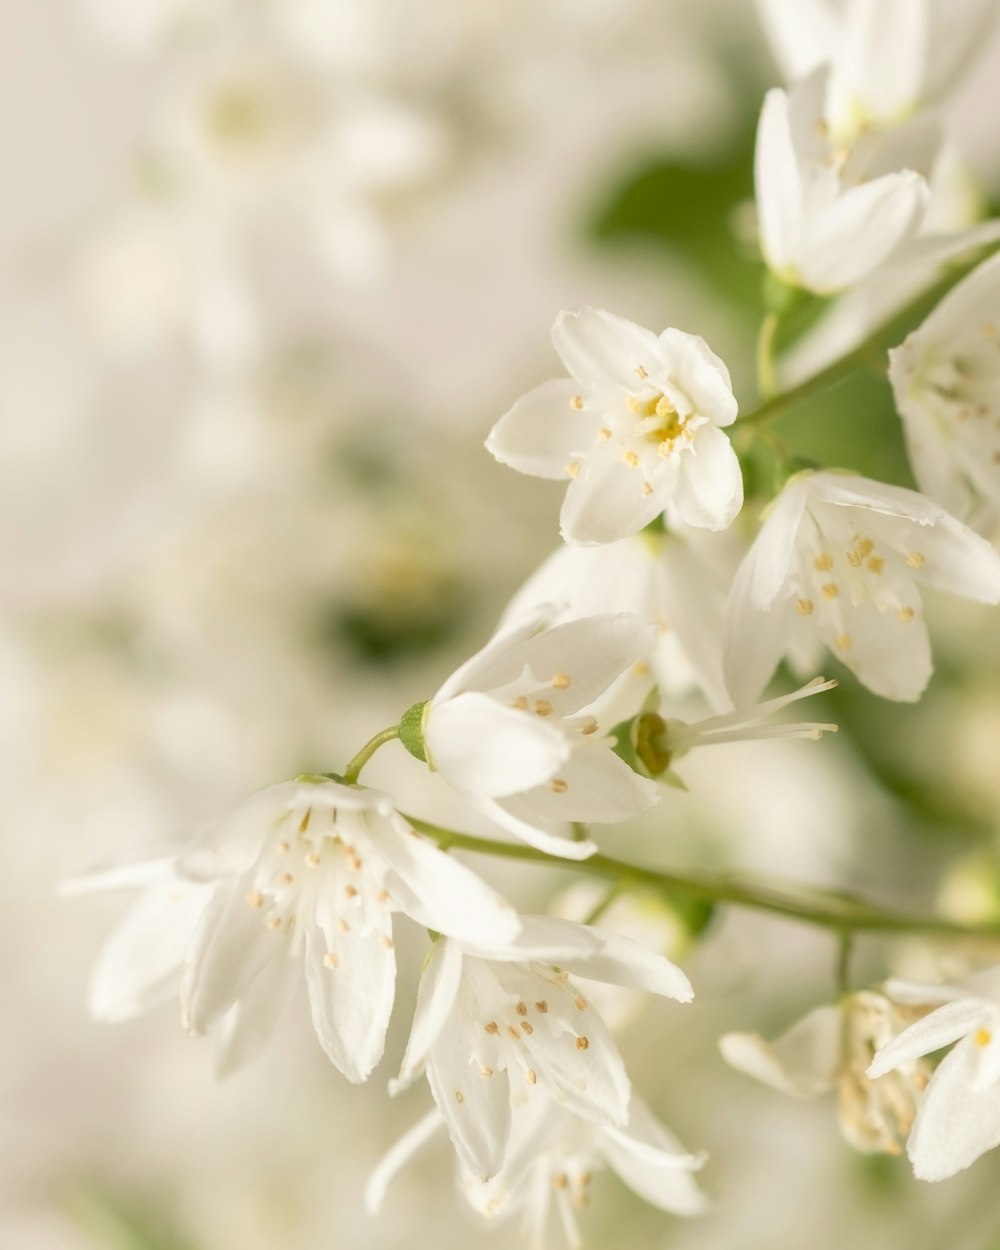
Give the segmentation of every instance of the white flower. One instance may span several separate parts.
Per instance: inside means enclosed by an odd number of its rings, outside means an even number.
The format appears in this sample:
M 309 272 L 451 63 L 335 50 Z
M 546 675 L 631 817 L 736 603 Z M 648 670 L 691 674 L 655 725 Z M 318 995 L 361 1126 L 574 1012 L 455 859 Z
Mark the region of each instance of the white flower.
M 852 143 L 868 131 L 894 127 L 926 105 L 938 102 L 958 79 L 984 44 L 997 10 L 993 0 L 861 0 L 849 0 L 841 13 L 825 0 L 757 0 L 765 30 L 786 76 L 795 81 L 828 61 L 830 69 L 822 116 L 839 143 Z
M 894 995 L 925 1001 L 936 1000 L 944 1003 L 882 1046 L 868 1070 L 871 1078 L 896 1079 L 885 1075 L 904 1070 L 915 1061 L 957 1041 L 957 1045 L 937 1066 L 920 1104 L 907 1149 L 916 1177 L 927 1181 L 942 1180 L 969 1166 L 982 1154 L 1000 1144 L 1000 967 L 995 967 L 970 978 L 963 987 L 927 987 L 901 982 L 891 983 Z
M 847 1141 L 859 1151 L 900 1154 L 914 1121 L 917 1101 L 929 1078 L 928 1065 L 911 1061 L 904 1065 L 892 1081 L 876 1083 L 865 1073 L 875 1050 L 888 1042 L 913 1019 L 916 1009 L 875 991 L 860 991 L 846 996 L 837 1006 L 825 1005 L 813 1010 L 772 1043 L 755 1034 L 733 1033 L 722 1036 L 718 1045 L 729 1065 L 787 1095 L 812 1100 L 836 1089 L 840 1128 Z
M 616 1128 L 585 1121 L 555 1104 L 543 1091 L 534 1088 L 525 1102 L 513 1111 L 507 1159 L 503 1168 L 487 1182 L 460 1166 L 461 1187 L 472 1209 L 489 1222 L 521 1216 L 523 1237 L 530 1250 L 545 1250 L 553 1203 L 569 1246 L 581 1246 L 576 1213 L 587 1205 L 592 1174 L 608 1166 L 638 1195 L 662 1210 L 689 1217 L 705 1212 L 708 1203 L 692 1174 L 704 1164 L 704 1155 L 691 1155 L 636 1096 L 631 1099 L 627 1126 Z M 397 1143 L 373 1173 L 366 1189 L 366 1205 L 371 1212 L 379 1211 L 392 1178 L 444 1123 L 435 1109 Z
M 412 1082 L 425 1068 L 430 1088 L 463 1166 L 479 1179 L 493 1177 L 505 1164 L 511 1127 L 511 1108 L 524 1102 L 536 1085 L 570 1112 L 592 1122 L 619 1127 L 627 1123 L 631 1087 L 620 1054 L 604 1022 L 569 978 L 574 973 L 687 1001 L 693 996 L 688 979 L 674 964 L 619 936 L 559 919 L 522 916 L 522 934 L 513 942 L 495 945 L 441 939 L 435 944 L 421 981 L 413 1025 L 396 1088 Z
M 921 489 L 957 515 L 965 516 L 976 497 L 1000 503 L 1000 330 L 996 315 L 1000 300 L 1000 257 L 993 257 L 954 287 L 917 330 L 910 334 L 901 346 L 891 351 L 889 374 L 904 427 L 910 462 Z
M 919 698 L 932 672 L 930 648 L 917 582 L 985 603 L 1000 603 L 1000 556 L 987 542 L 922 494 L 849 474 L 827 471 L 801 474 L 791 478 L 773 505 L 736 577 L 727 612 L 724 670 L 731 694 L 737 703 L 748 702 L 764 687 L 781 657 L 794 647 L 820 640 L 875 694 L 907 702 Z
M 91 988 L 91 1009 L 102 1019 L 123 1019 L 171 995 L 181 979 L 182 1022 L 196 1035 L 219 1027 L 219 1070 L 229 1071 L 249 1058 L 265 1037 L 285 996 L 296 983 L 288 959 L 303 960 L 313 1022 L 324 1052 L 351 1081 L 364 1081 L 380 1058 L 394 997 L 395 973 L 392 913 L 400 910 L 428 928 L 470 939 L 509 941 L 520 929 L 516 912 L 473 873 L 417 833 L 395 812 L 391 799 L 380 793 L 319 778 L 279 784 L 262 790 L 183 855 L 122 873 L 100 875 L 87 886 L 150 885 L 101 954 Z
M 556 831 L 567 822 L 614 822 L 628 819 L 653 806 L 659 797 L 655 785 L 636 774 L 613 753 L 607 725 L 587 710 L 625 670 L 649 654 L 654 629 L 627 615 L 606 615 L 575 621 L 535 634 L 533 619 L 498 633 L 487 646 L 453 674 L 425 708 L 422 734 L 427 761 L 451 784 L 474 799 L 481 809 L 521 839 L 553 854 L 582 859 L 596 850 L 592 842 L 571 842 Z
M 919 133 L 887 138 L 878 149 L 850 151 L 834 144 L 822 127 L 822 101 L 826 71 L 818 71 L 788 94 L 777 88 L 767 93 L 760 118 L 755 151 L 755 188 L 762 253 L 769 267 L 787 284 L 828 295 L 852 286 L 884 264 L 919 232 L 930 199 L 927 181 L 911 164 L 930 164 L 937 147 L 937 133 L 923 127 Z
M 678 698 L 697 687 L 714 708 L 727 707 L 729 700 L 722 677 L 722 623 L 726 594 L 743 549 L 732 528 L 723 535 L 685 527 L 679 532 L 673 529 L 660 533 L 650 531 L 597 547 L 561 545 L 516 593 L 505 611 L 504 622 L 512 622 L 549 606 L 551 625 L 608 611 L 628 612 L 656 625 L 646 668 L 632 674 L 632 683 L 637 693 L 633 706 L 654 683 L 669 697 Z
M 701 338 L 669 328 L 659 335 L 602 310 L 584 308 L 575 313 L 561 312 L 552 330 L 553 342 L 571 377 L 547 382 L 522 397 L 495 425 L 485 445 L 498 460 L 526 474 L 556 479 L 571 477 L 561 514 L 561 531 L 567 541 L 584 544 L 609 543 L 640 530 L 672 503 L 682 522 L 710 529 L 726 529 L 742 506 L 743 490 L 738 460 L 722 428 L 734 422 L 738 410 L 726 367 Z

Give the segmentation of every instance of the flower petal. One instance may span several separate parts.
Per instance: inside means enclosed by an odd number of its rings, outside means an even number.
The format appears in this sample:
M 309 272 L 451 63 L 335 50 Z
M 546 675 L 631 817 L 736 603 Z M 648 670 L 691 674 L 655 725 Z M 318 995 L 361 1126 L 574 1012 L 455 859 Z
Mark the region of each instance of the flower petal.
M 505 810 L 529 824 L 554 822 L 615 823 L 630 819 L 655 806 L 660 801 L 660 791 L 656 783 L 637 774 L 604 743 L 596 742 L 591 746 L 574 750 L 551 783 L 508 797 L 503 804 Z
M 792 279 L 800 253 L 803 224 L 803 185 L 791 132 L 788 95 L 780 89 L 772 89 L 766 94 L 758 125 L 755 152 L 755 189 L 761 248 L 768 265 L 780 274 Z
M 936 589 L 988 604 L 1000 604 L 1000 553 L 984 538 L 950 515 L 944 514 L 937 525 L 915 536 L 914 543 L 924 560 L 916 574 L 922 583 Z
M 214 1038 L 213 1067 L 217 1078 L 223 1079 L 245 1066 L 261 1053 L 272 1035 L 275 1025 L 297 987 L 297 971 L 283 958 L 273 958 L 250 984 L 241 997 L 222 1018 Z
M 453 1011 L 462 973 L 462 950 L 453 940 L 441 939 L 433 944 L 421 977 L 410 1035 L 401 1065 L 398 1079 L 390 1084 L 390 1092 L 395 1093 L 413 1081 L 424 1068 L 430 1053 Z
M 729 1033 L 720 1038 L 719 1045 L 724 1059 L 734 1068 L 781 1092 L 800 1098 L 814 1098 L 833 1088 L 840 1063 L 841 1012 L 836 1006 L 822 1006 L 811 1011 L 772 1043 L 755 1033 Z
M 571 860 L 583 860 L 596 853 L 599 848 L 591 839 L 575 840 L 569 836 L 569 827 L 564 824 L 565 834 L 543 826 L 546 822 L 526 820 L 509 809 L 510 799 L 499 802 L 487 800 L 476 804 L 484 814 L 526 844 L 551 855 Z
M 311 925 L 306 935 L 305 971 L 313 1024 L 323 1050 L 334 1065 L 353 1083 L 365 1082 L 382 1056 L 388 1023 L 394 999 L 396 967 L 394 949 L 377 933 L 337 933 L 332 953 L 328 951 L 327 939 L 319 925 Z M 336 957 L 335 967 L 326 962 L 329 953 Z
M 486 441 L 486 448 L 498 461 L 523 473 L 544 478 L 565 480 L 567 462 L 582 458 L 595 439 L 601 418 L 600 411 L 586 403 L 586 398 L 579 395 L 580 385 L 570 379 L 557 379 L 546 382 L 527 393 L 495 424 Z M 575 402 L 578 397 L 585 402 L 579 408 Z
M 481 940 L 465 944 L 465 949 L 479 957 L 495 961 L 553 963 L 561 966 L 573 960 L 586 960 L 598 954 L 603 946 L 605 935 L 595 928 L 573 921 L 551 916 L 527 915 L 521 917 L 522 926 L 521 933 L 513 942 L 498 944 Z
M 582 545 L 592 545 L 614 542 L 640 530 L 662 512 L 665 502 L 661 492 L 643 493 L 644 480 L 641 470 L 626 463 L 616 442 L 597 442 L 581 462 L 578 474 L 570 481 L 560 514 L 561 534 L 566 541 Z
M 637 385 L 637 370 L 641 367 L 650 375 L 661 368 L 657 337 L 652 332 L 630 321 L 600 309 L 582 307 L 575 313 L 564 311 L 558 315 L 552 331 L 553 343 L 569 373 L 581 384 L 611 383 L 631 389 Z
M 924 1094 L 908 1142 L 907 1151 L 917 1177 L 928 1182 L 946 1179 L 968 1166 L 983 1154 L 1000 1143 L 1000 1086 L 984 1089 L 975 1089 L 976 1044 L 970 1039 L 960 1043 L 938 1066 Z
M 682 970 L 664 957 L 623 936 L 600 929 L 601 947 L 597 952 L 582 958 L 563 959 L 560 964 L 573 974 L 592 979 L 667 997 L 686 1003 L 693 999 L 694 993 L 689 980 Z
M 718 531 L 729 527 L 743 505 L 743 483 L 739 460 L 726 434 L 715 426 L 707 425 L 698 430 L 689 453 L 681 461 L 679 478 L 673 503 L 681 519 L 689 525 Z
M 638 1098 L 633 1097 L 627 1127 L 623 1129 L 608 1128 L 602 1133 L 601 1150 L 611 1167 L 636 1194 L 661 1209 L 680 1215 L 691 1216 L 703 1213 L 709 1206 L 708 1200 L 690 1173 L 703 1164 L 703 1157 L 687 1153 L 677 1139 L 662 1126 Z
M 902 1065 L 940 1049 L 967 1035 L 991 1020 L 996 1009 L 981 999 L 967 997 L 948 1002 L 912 1024 L 879 1050 L 868 1069 L 868 1075 L 874 1079 Z
M 757 545 L 767 542 L 763 531 L 741 566 L 734 580 L 726 610 L 723 639 L 723 670 L 726 686 L 736 706 L 748 706 L 755 702 L 792 642 L 794 617 L 794 606 L 791 598 L 772 599 L 768 610 L 756 605 L 755 598 L 759 591 L 758 575 L 762 557 L 769 555 L 764 545 L 758 553 Z
M 707 417 L 718 427 L 730 425 L 737 417 L 738 407 L 727 366 L 709 347 L 702 337 L 667 327 L 659 337 L 661 352 L 668 365 L 670 377 L 689 397 L 696 412 Z
M 449 783 L 469 793 L 489 798 L 506 796 L 534 786 L 552 777 L 571 752 L 569 745 L 559 730 L 533 715 L 502 704 L 497 700 L 479 692 L 467 692 L 429 707 L 425 728 L 425 739 L 429 762 Z
M 445 1124 L 436 1106 L 400 1137 L 383 1157 L 369 1176 L 364 1192 L 364 1205 L 368 1215 L 376 1215 L 381 1209 L 389 1187 L 396 1176 L 420 1151 Z

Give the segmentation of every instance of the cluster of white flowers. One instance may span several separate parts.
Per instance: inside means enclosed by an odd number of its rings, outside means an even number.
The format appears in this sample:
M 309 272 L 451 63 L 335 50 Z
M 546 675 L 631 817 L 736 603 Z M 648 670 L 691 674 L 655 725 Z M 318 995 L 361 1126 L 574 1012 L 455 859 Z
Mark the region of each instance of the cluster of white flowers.
M 920 586 L 989 604 L 1000 603 L 1000 554 L 974 526 L 1000 499 L 1000 334 L 989 309 L 1000 297 L 1000 270 L 989 260 L 957 286 L 892 356 L 890 371 L 920 492 L 868 479 L 849 467 L 803 468 L 787 457 L 780 490 L 744 515 L 737 404 L 727 367 L 700 337 L 670 327 L 657 334 L 601 309 L 560 313 L 551 335 L 568 376 L 539 384 L 499 418 L 485 444 L 496 459 L 526 474 L 565 481 L 560 548 L 514 597 L 495 636 L 428 699 L 413 706 L 340 773 L 271 786 L 179 854 L 95 875 L 79 885 L 143 887 L 138 901 L 99 959 L 90 996 L 95 1015 L 120 1020 L 178 993 L 186 1030 L 215 1036 L 219 1071 L 230 1071 L 255 1055 L 303 968 L 312 1021 L 325 1054 L 350 1081 L 366 1081 L 381 1060 L 396 989 L 396 943 L 416 925 L 431 935 L 395 1092 L 425 1075 L 435 1107 L 390 1153 L 369 1184 L 368 1205 L 379 1208 L 392 1175 L 442 1127 L 456 1151 L 461 1191 L 474 1211 L 489 1218 L 523 1215 L 532 1246 L 542 1245 L 553 1202 L 572 1245 L 590 1172 L 606 1164 L 649 1202 L 686 1216 L 706 1204 L 693 1175 L 704 1159 L 685 1150 L 633 1091 L 613 1034 L 577 977 L 688 1002 L 694 994 L 685 974 L 662 955 L 597 925 L 520 913 L 452 852 L 477 849 L 596 871 L 627 891 L 629 876 L 600 854 L 593 827 L 630 821 L 655 807 L 687 752 L 711 744 L 774 737 L 818 738 L 835 724 L 771 722 L 774 712 L 835 685 L 817 676 L 791 692 L 755 704 L 783 657 L 810 677 L 824 646 L 872 693 L 900 702 L 919 699 L 933 672 Z M 941 234 L 932 211 L 942 129 L 932 108 L 976 47 L 987 5 L 968 5 L 958 32 L 933 0 L 888 5 L 856 0 L 843 11 L 790 3 L 767 6 L 776 29 L 800 34 L 781 51 L 800 80 L 767 96 L 757 137 L 756 188 L 762 254 L 779 288 L 775 319 L 790 291 L 850 299 L 864 283 L 893 272 L 906 292 L 986 233 Z M 774 1044 L 744 1033 L 722 1038 L 725 1059 L 776 1088 L 807 1098 L 837 1088 L 844 1136 L 860 1150 L 909 1153 L 919 1177 L 945 1177 L 1000 1141 L 1000 1008 L 994 971 L 953 992 L 891 982 L 816 1009 Z M 496 829 L 500 840 L 475 839 L 399 813 L 394 799 L 357 783 L 373 749 L 394 737 Z M 268 77 L 214 101 L 206 116 L 240 147 L 266 141 L 271 125 L 306 125 L 283 106 L 265 115 Z M 934 1070 L 924 1056 L 956 1040 L 956 1050 Z

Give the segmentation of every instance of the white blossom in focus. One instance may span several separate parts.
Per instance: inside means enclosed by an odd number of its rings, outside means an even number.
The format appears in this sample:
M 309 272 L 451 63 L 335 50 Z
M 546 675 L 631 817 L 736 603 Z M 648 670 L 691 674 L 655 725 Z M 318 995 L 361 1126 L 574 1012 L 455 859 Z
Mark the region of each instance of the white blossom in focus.
M 837 1090 L 838 1118 L 844 1138 L 860 1152 L 899 1155 L 913 1125 L 918 1100 L 930 1076 L 928 1064 L 913 1060 L 903 1065 L 891 1081 L 876 1082 L 866 1073 L 873 1054 L 903 1030 L 923 1008 L 895 1001 L 886 994 L 865 990 L 848 995 L 836 1005 L 816 1007 L 772 1043 L 757 1034 L 737 1033 L 725 1034 L 718 1042 L 724 1058 L 732 1067 L 785 1094 L 804 1099 L 816 1098 Z
M 1000 303 L 1000 257 L 993 257 L 956 285 L 903 344 L 890 352 L 889 375 L 903 424 L 911 466 L 921 489 L 956 515 L 966 516 L 975 501 L 1000 502 L 1000 329 L 997 314 Z
M 448 679 L 424 710 L 423 735 L 427 761 L 450 784 L 474 800 L 480 809 L 521 839 L 552 854 L 582 859 L 597 850 L 592 842 L 571 841 L 560 832 L 570 822 L 616 822 L 626 820 L 655 805 L 658 799 L 657 786 L 633 772 L 612 750 L 613 740 L 606 735 L 613 725 L 589 709 L 622 673 L 649 655 L 654 628 L 628 615 L 604 615 L 570 622 L 536 634 L 534 619 L 502 631 Z
M 822 642 L 874 693 L 903 702 L 919 699 L 933 670 L 918 583 L 988 604 L 1000 602 L 1000 556 L 987 542 L 922 494 L 846 473 L 825 471 L 799 474 L 790 479 L 772 506 L 734 582 L 727 611 L 724 671 L 731 694 L 738 704 L 751 701 L 765 686 L 780 659 L 792 649 Z
M 495 425 L 485 445 L 498 460 L 526 474 L 570 481 L 561 514 L 561 531 L 567 541 L 586 545 L 613 542 L 640 530 L 671 505 L 683 523 L 715 530 L 727 528 L 743 504 L 743 487 L 738 459 L 722 429 L 736 420 L 737 406 L 726 367 L 701 338 L 670 328 L 659 335 L 602 310 L 584 308 L 575 313 L 561 312 L 552 330 L 553 342 L 571 377 L 546 382 L 520 399 Z
M 920 1103 L 907 1149 L 916 1177 L 930 1181 L 946 1179 L 971 1164 L 984 1153 L 1000 1144 L 1000 968 L 994 967 L 973 976 L 961 987 L 931 987 L 902 982 L 889 983 L 896 997 L 942 1004 L 880 1047 L 868 1071 L 877 1089 L 883 1081 L 893 1081 L 922 1057 L 958 1042 L 937 1066 Z
M 628 1120 L 630 1085 L 619 1050 L 600 1016 L 569 978 L 576 974 L 690 1002 L 693 993 L 685 974 L 669 961 L 620 936 L 571 922 L 544 917 L 522 917 L 522 934 L 513 942 L 494 945 L 443 939 L 436 942 L 422 976 L 413 1025 L 396 1088 L 404 1087 L 426 1071 L 430 1089 L 464 1168 L 481 1180 L 495 1176 L 507 1162 L 512 1109 L 524 1104 L 536 1087 L 571 1113 L 593 1123 L 623 1128 Z
M 176 859 L 103 874 L 81 884 L 88 889 L 145 883 L 149 885 L 101 953 L 91 986 L 91 1009 L 99 1018 L 122 1020 L 174 995 L 180 979 L 183 1025 L 194 1034 L 217 1031 L 217 1067 L 223 1074 L 239 1066 L 257 1052 L 296 981 L 288 960 L 303 961 L 314 1028 L 327 1057 L 353 1082 L 365 1081 L 381 1056 L 394 997 L 396 965 L 391 915 L 400 910 L 425 927 L 464 938 L 509 941 L 520 929 L 516 911 L 474 874 L 415 831 L 396 812 L 388 795 L 320 778 L 277 784 L 260 792 Z

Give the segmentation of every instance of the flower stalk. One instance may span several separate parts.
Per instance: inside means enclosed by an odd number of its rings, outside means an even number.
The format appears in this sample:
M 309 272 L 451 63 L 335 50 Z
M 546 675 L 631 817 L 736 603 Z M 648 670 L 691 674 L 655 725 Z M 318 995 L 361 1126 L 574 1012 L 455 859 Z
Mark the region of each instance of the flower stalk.
M 395 725 L 377 733 L 363 746 L 349 762 L 343 774 L 343 782 L 349 785 L 357 782 L 362 770 L 379 748 L 389 742 L 398 739 L 400 735 L 400 725 Z

